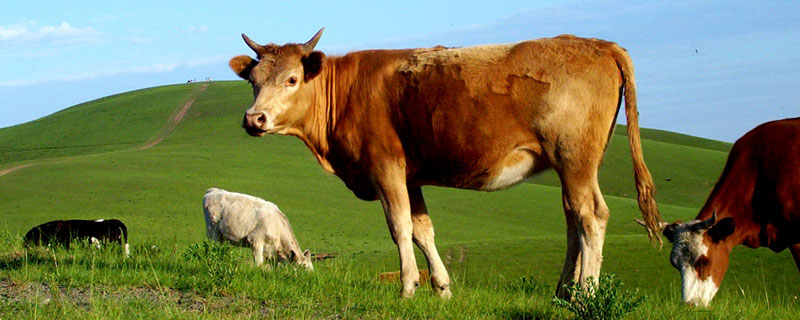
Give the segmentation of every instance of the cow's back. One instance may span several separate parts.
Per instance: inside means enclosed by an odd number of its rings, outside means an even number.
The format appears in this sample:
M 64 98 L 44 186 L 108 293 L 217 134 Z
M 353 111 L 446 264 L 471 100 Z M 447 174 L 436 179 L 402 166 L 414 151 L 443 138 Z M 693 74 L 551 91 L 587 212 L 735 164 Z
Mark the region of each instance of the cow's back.
M 740 140 L 747 145 L 740 146 L 753 150 L 758 172 L 753 199 L 754 206 L 758 207 L 757 212 L 771 212 L 778 216 L 773 218 L 764 218 L 768 221 L 774 219 L 781 223 L 781 226 L 792 226 L 796 224 L 800 228 L 800 118 L 793 118 L 766 123 L 756 128 Z M 800 242 L 800 229 L 793 229 L 791 233 L 799 235 L 793 237 Z M 734 148 L 740 147 L 738 141 Z
M 255 233 L 263 233 L 273 211 L 280 212 L 274 204 L 254 196 L 217 189 L 210 189 L 204 197 L 204 209 L 208 234 L 211 239 L 220 240 L 215 238 L 217 235 L 234 242 L 245 240 L 249 236 Z
M 794 243 L 800 243 L 800 175 L 800 118 L 792 118 L 764 123 L 748 132 L 734 143 L 722 174 L 697 219 L 705 219 L 711 216 L 714 210 L 720 212 L 720 219 L 731 216 L 737 219 L 737 230 L 742 236 L 742 243 L 753 248 L 764 246 L 779 251 Z
M 621 98 L 622 77 L 615 57 L 625 52 L 613 43 L 599 40 L 562 36 L 505 45 L 494 45 L 452 49 L 422 49 L 400 65 L 395 80 L 405 91 L 399 94 L 392 127 L 396 128 L 412 168 L 421 180 L 442 180 L 433 183 L 475 189 L 483 188 L 498 163 L 516 148 L 524 148 L 537 156 L 536 172 L 546 169 L 559 159 L 558 150 L 581 149 L 575 153 L 589 152 L 603 153 Z

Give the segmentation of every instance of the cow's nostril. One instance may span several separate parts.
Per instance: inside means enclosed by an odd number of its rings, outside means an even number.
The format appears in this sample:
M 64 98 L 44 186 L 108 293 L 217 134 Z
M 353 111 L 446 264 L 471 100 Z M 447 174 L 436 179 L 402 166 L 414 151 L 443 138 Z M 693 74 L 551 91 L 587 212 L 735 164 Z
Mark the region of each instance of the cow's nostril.
M 262 113 L 256 118 L 256 122 L 259 124 L 262 124 L 266 122 L 266 116 Z

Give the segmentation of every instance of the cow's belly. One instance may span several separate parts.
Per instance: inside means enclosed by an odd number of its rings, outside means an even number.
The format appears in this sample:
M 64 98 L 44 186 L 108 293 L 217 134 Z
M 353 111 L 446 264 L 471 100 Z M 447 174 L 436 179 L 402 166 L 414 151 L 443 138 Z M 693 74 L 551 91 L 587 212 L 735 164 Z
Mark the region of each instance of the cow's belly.
M 496 151 L 483 153 L 472 150 L 461 152 L 460 148 L 439 154 L 437 158 L 424 162 L 416 162 L 416 168 L 423 174 L 413 175 L 409 178 L 421 185 L 434 185 L 464 189 L 487 191 L 502 190 L 520 183 L 526 178 L 531 176 L 548 168 L 550 163 L 547 158 L 542 156 L 541 146 L 536 142 L 520 144 L 500 152 Z
M 518 162 L 505 165 L 496 170 L 495 174 L 489 177 L 482 189 L 487 191 L 500 190 L 516 185 L 526 178 L 531 175 L 534 167 L 534 160 L 532 156 L 529 156 L 521 158 Z
M 257 224 L 255 221 L 249 221 L 241 218 L 237 219 L 233 217 L 225 217 L 228 219 L 222 219 L 217 226 L 217 231 L 222 238 L 232 243 L 241 243 L 245 244 L 250 236 L 252 235 Z
M 491 191 L 505 189 L 520 183 L 526 178 L 544 169 L 544 165 L 541 161 L 537 161 L 535 154 L 530 148 L 524 147 L 520 147 L 507 154 L 491 168 L 489 168 L 489 173 L 484 180 L 481 190 Z

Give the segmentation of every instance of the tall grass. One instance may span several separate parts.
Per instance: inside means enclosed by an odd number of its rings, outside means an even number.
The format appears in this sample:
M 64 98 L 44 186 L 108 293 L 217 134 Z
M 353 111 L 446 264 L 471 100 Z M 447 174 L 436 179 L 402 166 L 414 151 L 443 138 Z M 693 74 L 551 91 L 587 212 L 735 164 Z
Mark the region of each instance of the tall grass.
M 88 243 L 74 243 L 68 251 L 58 247 L 24 249 L 18 236 L 0 233 L 0 277 L 1 281 L 0 318 L 93 318 L 97 319 L 130 318 L 164 318 L 169 319 L 240 318 L 309 319 L 332 318 L 385 319 L 570 319 L 572 314 L 552 303 L 552 288 L 534 275 L 506 280 L 502 277 L 468 280 L 454 270 L 453 300 L 443 301 L 435 296 L 428 285 L 421 286 L 414 299 L 399 299 L 399 284 L 379 282 L 374 272 L 358 265 L 351 258 L 343 257 L 318 262 L 314 273 L 289 265 L 280 265 L 269 270 L 253 266 L 247 250 L 227 251 L 233 254 L 196 254 L 205 245 L 201 243 L 187 246 L 158 242 L 132 244 L 132 255 L 127 259 L 118 245 L 108 245 L 98 249 Z M 759 295 L 729 297 L 716 300 L 711 309 L 692 309 L 675 302 L 674 297 L 653 295 L 627 317 L 633 319 L 648 318 L 683 319 L 706 318 L 792 318 L 798 310 L 796 302 L 789 299 L 770 299 L 769 304 Z M 214 279 L 215 275 L 208 272 L 207 258 L 217 259 L 217 264 L 237 269 L 211 290 L 200 282 L 187 280 L 187 276 Z

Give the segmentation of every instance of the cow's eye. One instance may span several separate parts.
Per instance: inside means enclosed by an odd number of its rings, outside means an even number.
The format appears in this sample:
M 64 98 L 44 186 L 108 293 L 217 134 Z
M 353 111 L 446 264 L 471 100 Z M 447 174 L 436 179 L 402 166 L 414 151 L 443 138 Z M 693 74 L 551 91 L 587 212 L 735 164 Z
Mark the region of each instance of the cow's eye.
M 293 76 L 289 78 L 286 81 L 285 85 L 288 87 L 295 86 L 297 83 L 297 78 Z

